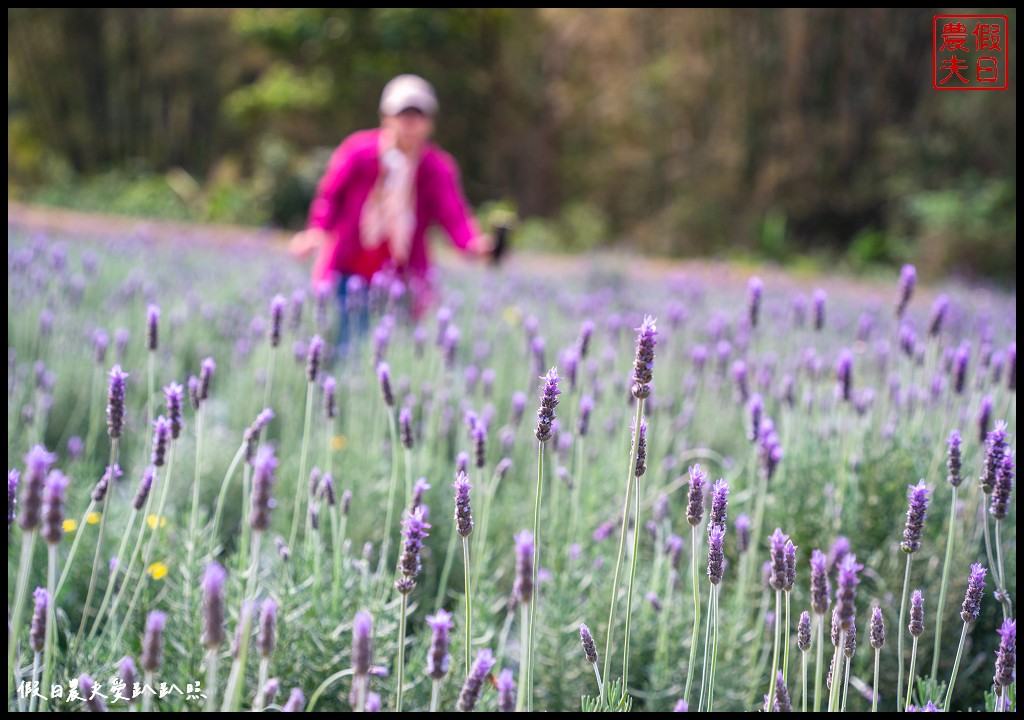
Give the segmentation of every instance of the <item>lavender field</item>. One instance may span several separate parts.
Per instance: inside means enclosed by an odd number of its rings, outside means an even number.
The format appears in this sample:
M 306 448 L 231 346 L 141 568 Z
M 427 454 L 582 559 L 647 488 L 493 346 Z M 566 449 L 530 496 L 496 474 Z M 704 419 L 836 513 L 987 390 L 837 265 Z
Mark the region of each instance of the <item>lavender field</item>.
M 168 243 L 135 236 L 84 238 L 9 229 L 8 262 L 8 710 L 562 711 L 1015 710 L 1016 510 L 1016 295 L 958 286 L 921 287 L 909 265 L 879 284 L 705 265 L 630 274 L 613 262 L 579 260 L 567 269 L 444 267 L 441 303 L 417 323 L 408 317 L 402 282 L 380 275 L 346 308 L 353 323 L 368 316 L 367 336 L 346 359 L 333 352 L 339 313 L 333 293 L 310 291 L 306 269 L 256 244 Z

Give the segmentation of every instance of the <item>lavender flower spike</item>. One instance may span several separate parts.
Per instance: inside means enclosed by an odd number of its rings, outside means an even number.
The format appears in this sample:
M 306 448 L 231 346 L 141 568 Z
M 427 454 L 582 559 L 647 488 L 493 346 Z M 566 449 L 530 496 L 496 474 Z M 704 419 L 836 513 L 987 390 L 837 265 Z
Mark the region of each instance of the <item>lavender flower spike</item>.
M 150 304 L 147 309 L 147 348 L 150 352 L 157 350 L 158 346 L 160 309 L 155 305 Z
M 1000 420 L 995 423 L 994 429 L 988 435 L 986 442 L 987 447 L 981 479 L 982 488 L 985 494 L 991 493 L 996 481 L 999 472 L 1003 465 L 1003 460 L 1007 452 L 1007 422 Z
M 371 692 L 367 694 L 365 706 L 365 712 L 380 712 L 381 706 L 381 698 L 379 694 Z
M 710 581 L 713 585 L 717 585 L 721 583 L 724 573 L 724 564 L 723 541 L 725 532 L 724 527 L 713 525 L 709 527 L 708 536 L 709 544 L 707 573 Z
M 896 317 L 901 319 L 910 302 L 916 282 L 916 268 L 910 264 L 905 264 L 901 270 L 899 282 L 899 297 L 896 309 Z
M 322 362 L 324 343 L 322 337 L 318 335 L 314 335 L 309 342 L 307 349 L 307 380 L 312 383 L 317 380 Z
M 450 657 L 449 649 L 450 639 L 450 632 L 453 627 L 452 614 L 440 608 L 434 615 L 426 617 L 426 621 L 432 630 L 432 638 L 427 657 L 427 674 L 435 680 L 442 680 L 449 671 Z
M 959 431 L 954 429 L 951 432 L 947 441 L 948 452 L 947 456 L 948 482 L 954 487 L 959 487 L 963 480 L 961 447 L 962 441 Z
M 167 416 L 170 422 L 172 439 L 178 439 L 183 429 L 183 417 L 184 387 L 179 383 L 173 382 L 163 388 L 166 402 Z
M 212 357 L 207 357 L 202 361 L 201 366 L 199 379 L 200 385 L 200 400 L 205 401 L 208 397 L 213 374 L 216 368 L 216 363 Z
M 749 548 L 750 542 L 750 526 L 751 522 L 749 517 L 745 514 L 741 514 L 736 518 L 735 527 L 738 537 L 738 549 L 740 553 L 746 552 Z
M 777 527 L 773 534 L 769 537 L 771 566 L 770 584 L 773 589 L 778 590 L 782 590 L 786 584 L 786 544 L 789 538 Z
M 412 412 L 410 408 L 406 407 L 402 407 L 399 412 L 398 420 L 399 424 L 401 445 L 407 450 L 412 450 L 414 446 L 414 438 L 412 426 Z
M 329 375 L 324 378 L 322 386 L 324 395 L 323 400 L 323 404 L 325 417 L 329 420 L 335 417 L 337 413 L 336 394 L 337 383 L 333 376 Z
M 387 362 L 382 361 L 377 364 L 376 370 L 383 398 L 387 407 L 394 408 L 394 397 L 391 384 L 391 380 L 390 367 Z
M 473 711 L 479 698 L 485 680 L 496 662 L 490 649 L 483 649 L 478 651 L 477 657 L 464 684 L 459 697 L 457 707 L 460 712 L 469 712 Z
M 810 616 L 807 611 L 803 611 L 798 622 L 797 645 L 801 652 L 808 652 L 811 647 L 811 625 Z
M 783 678 L 783 673 L 780 669 L 777 673 L 775 687 L 774 710 L 777 712 L 793 712 L 789 694 Z
M 994 677 L 997 693 L 1001 695 L 1006 687 L 1013 683 L 1015 679 L 1016 641 L 1016 620 L 1004 619 L 1001 628 L 997 631 L 1001 637 L 1000 645 L 997 651 L 996 668 Z
M 709 531 L 711 527 L 719 527 L 724 531 L 726 527 L 729 486 L 725 479 L 719 479 L 714 485 L 712 489 L 712 501 L 709 522 Z
M 688 703 L 683 699 L 678 699 L 673 708 L 673 712 L 688 712 Z
M 261 605 L 257 639 L 257 644 L 261 657 L 268 658 L 272 655 L 276 644 L 276 629 L 278 604 L 274 599 L 267 597 Z
M 837 362 L 836 374 L 840 398 L 846 402 L 850 402 L 852 395 L 852 378 L 853 356 L 852 352 L 846 348 L 840 351 Z
M 642 477 L 646 471 L 647 445 L 646 441 L 647 429 L 648 425 L 645 419 L 641 418 L 639 437 L 637 440 L 637 452 L 634 473 L 636 478 Z M 635 421 L 632 428 L 633 436 L 636 437 Z
M 909 486 L 908 496 L 909 500 L 906 523 L 901 546 L 904 552 L 912 554 L 920 549 L 924 523 L 926 518 L 930 492 L 923 479 L 916 485 Z
M 763 282 L 758 276 L 753 276 L 748 281 L 748 309 L 749 313 L 748 318 L 752 329 L 757 327 L 758 322 L 763 291 Z
M 113 439 L 120 438 L 123 432 L 125 421 L 125 405 L 126 383 L 129 373 L 123 372 L 120 365 L 114 365 L 109 374 L 108 403 L 106 408 L 109 437 Z
M 287 303 L 286 299 L 282 294 L 277 294 L 272 298 L 270 308 L 271 321 L 268 333 L 269 340 L 272 347 L 277 347 L 280 343 L 282 335 L 282 331 L 283 317 Z
M 78 677 L 78 688 L 85 704 L 85 708 L 87 712 L 108 712 L 108 709 L 103 699 L 103 695 L 99 693 L 94 680 L 87 674 L 83 674 Z
M 103 476 L 97 482 L 92 491 L 91 496 L 92 500 L 98 503 L 103 501 L 112 483 L 124 475 L 118 464 L 111 466 L 107 466 Z
M 990 515 L 998 521 L 1004 520 L 1008 515 L 1010 498 L 1013 489 L 1015 468 L 1015 454 L 1009 450 L 1003 457 L 1003 462 L 996 475 L 996 481 L 992 489 L 989 511 Z
M 970 624 L 978 620 L 985 584 L 986 568 L 980 564 L 976 563 L 971 565 L 971 569 L 968 586 L 962 606 L 961 617 L 964 623 Z
M 872 609 L 872 613 L 870 625 L 869 641 L 872 647 L 877 650 L 883 648 L 885 641 L 885 626 L 882 612 L 880 607 L 874 606 Z
M 369 613 L 365 611 L 358 611 L 353 621 L 352 666 L 354 675 L 358 677 L 369 675 L 372 663 L 372 619 Z
M 707 474 L 698 463 L 689 468 L 690 483 L 689 484 L 688 497 L 687 520 L 691 526 L 698 526 L 702 520 L 704 509 L 703 499 L 704 495 L 704 491 L 707 481 Z
M 524 530 L 515 535 L 516 555 L 517 559 L 516 566 L 516 579 L 513 592 L 520 603 L 527 603 L 531 601 L 533 593 L 533 574 L 534 540 L 531 532 Z
M 43 495 L 42 514 L 42 528 L 41 535 L 51 546 L 59 543 L 63 536 L 64 508 L 65 491 L 69 481 L 67 477 L 58 470 L 51 470 L 47 477 L 46 483 Z
M 155 479 L 156 471 L 155 466 L 149 465 L 145 470 L 133 500 L 133 508 L 140 511 L 145 504 L 151 490 Z
M 420 506 L 404 518 L 402 534 L 405 538 L 403 551 L 399 560 L 399 569 L 404 577 L 395 586 L 404 594 L 410 593 L 415 585 L 414 579 L 421 569 L 420 554 L 423 545 L 423 541 L 429 534 L 425 531 L 431 528 L 430 524 L 425 521 L 424 507 Z
M 469 536 L 473 532 L 474 524 L 470 502 L 470 491 L 473 486 L 469 483 L 465 472 L 459 472 L 453 487 L 455 491 L 455 515 L 456 529 L 459 535 L 464 538 Z
M 30 628 L 30 645 L 35 653 L 40 653 L 44 652 L 45 634 L 49 604 L 49 595 L 47 589 L 38 586 L 33 593 L 34 608 Z
M 498 706 L 499 712 L 515 712 L 516 696 L 516 686 L 513 676 L 512 671 L 508 669 L 503 669 L 499 674 L 496 680 L 496 688 L 498 692 Z
M 653 378 L 654 350 L 657 333 L 656 320 L 650 316 L 645 316 L 642 324 L 638 329 L 636 357 L 634 364 L 632 391 L 633 396 L 638 399 L 644 399 L 650 396 L 651 390 L 651 383 Z
M 589 627 L 585 624 L 581 624 L 579 630 L 580 632 L 581 642 L 587 662 L 596 665 L 598 661 L 598 653 L 595 642 Z
M 209 650 L 216 650 L 223 644 L 225 637 L 224 623 L 225 619 L 225 585 L 227 574 L 224 568 L 216 562 L 212 562 L 206 568 L 203 580 L 203 644 Z
M 923 595 L 919 589 L 915 589 L 912 594 L 910 613 L 910 619 L 908 627 L 911 636 L 916 637 L 920 637 L 924 632 L 924 606 Z
M 305 706 L 305 697 L 300 688 L 293 688 L 288 699 L 282 708 L 282 712 L 302 712 Z
M 540 376 L 544 383 L 541 387 L 541 403 L 537 413 L 538 423 L 535 430 L 535 434 L 539 442 L 544 443 L 551 439 L 553 434 L 552 425 L 555 419 L 555 408 L 559 402 L 557 396 L 562 393 L 558 388 L 559 378 L 556 368 L 552 367 L 545 376 Z
M 126 688 L 134 688 L 138 675 L 134 660 L 130 655 L 126 655 L 121 660 L 119 664 L 119 678 L 124 683 Z M 135 698 L 129 694 L 128 703 L 134 702 Z
M 151 611 L 147 617 L 142 645 L 142 653 L 140 659 L 140 664 L 145 672 L 152 673 L 159 669 L 162 662 L 163 644 L 163 637 L 166 621 L 166 615 L 159 611 Z
M 152 444 L 151 463 L 159 468 L 165 464 L 167 450 L 171 439 L 172 429 L 170 421 L 162 415 L 153 420 L 154 432 Z
M 845 557 L 839 567 L 837 599 L 837 604 L 836 608 L 838 621 L 842 628 L 848 630 L 852 625 L 855 614 L 855 605 L 858 585 L 860 581 L 857 573 L 864 567 L 857 563 L 855 555 L 851 554 Z
M 270 512 L 273 506 L 273 499 L 271 493 L 272 487 L 275 481 L 274 475 L 278 462 L 271 447 L 265 445 L 260 447 L 255 459 L 250 511 L 250 525 L 254 530 L 263 531 L 269 527 L 270 519 Z
M 783 590 L 787 592 L 792 591 L 796 578 L 796 552 L 797 548 L 788 537 L 784 548 L 785 558 L 785 582 Z

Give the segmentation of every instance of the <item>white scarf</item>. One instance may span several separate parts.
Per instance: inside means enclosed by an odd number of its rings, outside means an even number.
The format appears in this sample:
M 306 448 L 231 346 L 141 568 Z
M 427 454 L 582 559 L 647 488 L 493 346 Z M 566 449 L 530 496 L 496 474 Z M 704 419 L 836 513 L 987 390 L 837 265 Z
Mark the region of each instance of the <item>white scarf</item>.
M 385 133 L 381 135 L 380 158 L 380 174 L 362 209 L 360 219 L 360 242 L 363 248 L 369 250 L 375 249 L 385 242 L 389 243 L 391 258 L 399 266 L 405 265 L 408 259 L 416 220 L 414 207 L 415 177 L 419 158 L 411 158 L 399 150 Z

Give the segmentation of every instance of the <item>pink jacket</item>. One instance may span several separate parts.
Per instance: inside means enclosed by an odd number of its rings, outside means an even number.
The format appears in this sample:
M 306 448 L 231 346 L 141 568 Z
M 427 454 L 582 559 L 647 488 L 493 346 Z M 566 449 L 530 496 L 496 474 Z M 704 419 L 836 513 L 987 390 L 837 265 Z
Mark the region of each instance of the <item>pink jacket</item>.
M 338 274 L 360 274 L 368 277 L 378 270 L 385 260 L 378 252 L 372 260 L 363 249 L 358 238 L 361 210 L 379 175 L 379 148 L 380 128 L 356 132 L 345 139 L 333 153 L 310 209 L 308 227 L 326 230 L 332 241 L 322 246 L 313 268 L 313 284 L 333 281 Z M 479 230 L 461 190 L 458 167 L 451 156 L 433 143 L 426 148 L 416 171 L 415 184 L 415 205 L 416 221 L 406 270 L 415 286 L 426 280 L 429 263 L 428 249 L 425 239 L 426 230 L 434 223 L 441 225 L 458 248 L 465 249 Z

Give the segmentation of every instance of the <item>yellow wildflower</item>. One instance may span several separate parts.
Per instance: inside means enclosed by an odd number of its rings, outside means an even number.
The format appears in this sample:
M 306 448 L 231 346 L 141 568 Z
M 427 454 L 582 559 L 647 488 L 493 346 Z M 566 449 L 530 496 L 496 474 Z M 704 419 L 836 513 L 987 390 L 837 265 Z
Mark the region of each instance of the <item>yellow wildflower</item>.
M 162 562 L 158 561 L 151 564 L 147 569 L 147 573 L 155 580 L 161 580 L 168 574 L 168 566 Z

